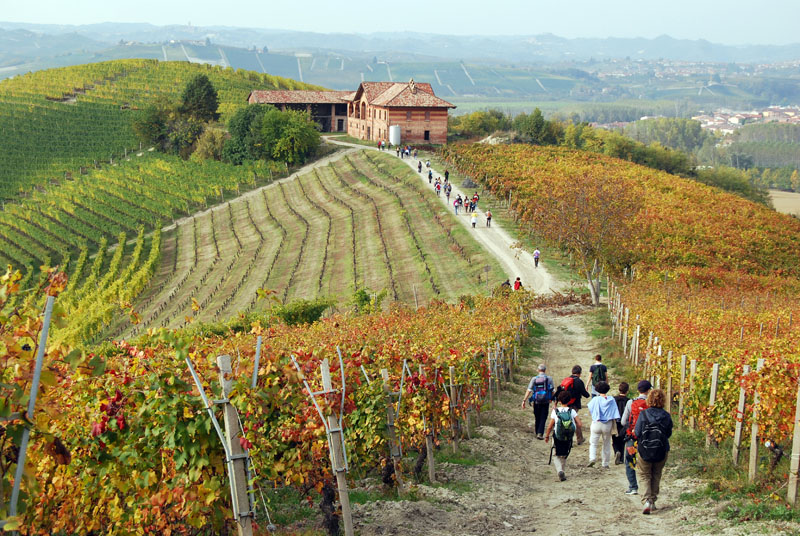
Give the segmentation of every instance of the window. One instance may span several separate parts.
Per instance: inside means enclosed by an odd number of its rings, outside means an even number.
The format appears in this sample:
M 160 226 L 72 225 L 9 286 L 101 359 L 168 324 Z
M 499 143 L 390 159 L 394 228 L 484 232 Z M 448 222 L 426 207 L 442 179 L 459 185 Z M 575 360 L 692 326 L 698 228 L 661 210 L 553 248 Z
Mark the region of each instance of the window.
M 412 119 L 412 113 L 411 111 L 407 111 L 406 114 L 406 120 L 409 121 Z
M 424 133 L 424 139 L 425 141 L 429 141 L 430 139 L 430 132 L 429 130 L 425 130 Z
M 430 121 L 430 111 L 425 111 L 425 121 Z

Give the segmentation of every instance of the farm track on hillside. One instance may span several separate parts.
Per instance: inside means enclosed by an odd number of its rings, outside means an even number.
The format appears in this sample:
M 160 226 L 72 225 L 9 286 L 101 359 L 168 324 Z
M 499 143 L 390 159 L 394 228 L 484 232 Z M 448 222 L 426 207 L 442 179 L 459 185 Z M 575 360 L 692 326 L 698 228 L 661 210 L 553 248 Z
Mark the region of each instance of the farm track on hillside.
M 314 168 L 293 180 L 278 183 L 182 221 L 165 239 L 162 260 L 152 280 L 134 307 L 141 323 L 133 327 L 127 317 L 110 327 L 109 334 L 134 336 L 151 327 L 182 327 L 190 317 L 202 321 L 221 321 L 241 311 L 265 309 L 266 304 L 255 299 L 258 288 L 273 289 L 282 302 L 331 295 L 342 303 L 359 286 L 375 291 L 388 289 L 389 299 L 424 304 L 434 297 L 454 298 L 462 294 L 484 290 L 477 284 L 479 267 L 471 261 L 472 251 L 480 251 L 477 245 L 455 247 L 455 238 L 448 235 L 447 213 L 409 169 L 392 167 L 389 157 L 359 153 Z

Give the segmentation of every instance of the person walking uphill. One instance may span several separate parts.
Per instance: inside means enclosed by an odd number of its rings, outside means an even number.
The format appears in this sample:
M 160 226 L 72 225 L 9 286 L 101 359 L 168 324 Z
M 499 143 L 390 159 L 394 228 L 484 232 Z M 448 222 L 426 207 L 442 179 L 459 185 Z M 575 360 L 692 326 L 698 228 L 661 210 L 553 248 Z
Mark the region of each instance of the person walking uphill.
M 522 409 L 525 409 L 526 403 L 531 403 L 533 406 L 536 438 L 540 440 L 544 439 L 544 433 L 551 401 L 553 400 L 554 387 L 554 383 L 551 377 L 546 374 L 546 365 L 540 364 L 538 367 L 538 375 L 531 378 L 526 392 L 522 401 Z
M 603 380 L 592 386 L 598 395 L 592 398 L 588 405 L 592 420 L 591 427 L 589 458 L 590 456 L 589 467 L 593 467 L 596 463 L 598 446 L 601 446 L 602 452 L 601 465 L 604 469 L 610 467 L 612 449 L 611 444 L 612 428 L 620 417 L 619 411 L 615 399 L 606 395 L 610 389 L 609 384 Z
M 619 420 L 616 424 L 616 433 L 612 437 L 612 445 L 615 455 L 615 465 L 619 465 L 623 463 L 625 448 L 625 428 Z M 621 382 L 618 387 L 618 395 L 614 396 L 618 409 L 620 415 L 622 415 L 629 400 L 628 396 L 629 386 L 627 382 Z
M 582 369 L 579 365 L 575 365 L 572 369 L 572 373 L 569 377 L 565 378 L 557 388 L 555 396 L 558 398 L 561 392 L 567 392 L 569 396 L 567 405 L 577 412 L 582 408 L 581 403 L 581 397 L 586 398 L 590 398 L 590 394 L 586 390 L 584 382 L 579 378 L 582 373 Z M 577 441 L 578 445 L 582 444 L 584 440 L 581 430 L 577 430 Z
M 553 446 L 551 450 L 551 457 L 555 450 L 554 464 L 560 481 L 566 480 L 565 470 L 566 466 L 566 460 L 572 448 L 574 435 L 582 437 L 582 426 L 576 411 L 568 406 L 571 394 L 563 390 L 558 396 L 556 406 L 551 413 L 544 439 L 546 443 L 553 437 Z
M 598 394 L 594 386 L 600 382 L 607 382 L 607 367 L 602 362 L 602 356 L 598 353 L 595 357 L 595 363 L 591 365 L 589 370 L 590 374 L 590 392 L 593 397 Z
M 476 228 L 477 220 L 477 213 L 473 212 L 472 214 L 471 221 L 472 228 Z
M 666 399 L 664 392 L 659 389 L 654 389 L 647 395 L 647 403 L 649 407 L 641 412 L 635 426 L 635 433 L 638 443 L 638 462 L 637 471 L 645 489 L 643 514 L 648 515 L 656 508 L 655 504 L 660 490 L 660 482 L 670 449 L 669 440 L 672 433 L 673 423 L 670 414 L 663 409 Z
M 624 455 L 626 475 L 629 485 L 626 495 L 638 495 L 638 485 L 636 473 L 637 446 L 635 429 L 640 413 L 648 407 L 647 402 L 647 396 L 652 387 L 651 383 L 647 380 L 641 380 L 637 385 L 638 397 L 628 401 L 621 419 L 620 424 L 626 429 L 625 442 L 625 455 Z

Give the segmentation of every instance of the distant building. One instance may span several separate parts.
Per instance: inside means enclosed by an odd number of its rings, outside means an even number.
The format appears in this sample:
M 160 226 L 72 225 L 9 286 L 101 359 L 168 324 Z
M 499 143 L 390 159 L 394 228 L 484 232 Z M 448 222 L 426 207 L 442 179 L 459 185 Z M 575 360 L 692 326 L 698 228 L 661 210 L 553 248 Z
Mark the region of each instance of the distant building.
M 412 80 L 407 83 L 381 82 L 362 82 L 356 92 L 330 91 L 252 91 L 247 99 L 250 104 L 271 104 L 283 110 L 289 109 L 306 110 L 325 132 L 346 132 L 357 139 L 376 141 L 389 140 L 389 126 L 399 126 L 402 143 L 425 143 L 442 144 L 447 142 L 447 126 L 448 112 L 454 105 L 435 96 L 429 83 L 416 83 Z
M 271 104 L 282 110 L 296 110 L 309 112 L 313 120 L 317 122 L 323 132 L 347 132 L 348 103 L 354 94 L 346 91 L 317 91 L 295 90 L 267 91 L 253 90 L 248 97 L 248 104 Z
M 400 127 L 401 139 L 403 143 L 427 143 L 442 144 L 447 142 L 447 126 L 448 112 L 454 105 L 435 96 L 433 89 L 428 83 L 416 83 L 412 80 L 407 83 L 379 82 L 362 82 L 349 103 L 348 114 L 348 134 L 363 140 L 389 140 L 389 127 L 396 125 Z

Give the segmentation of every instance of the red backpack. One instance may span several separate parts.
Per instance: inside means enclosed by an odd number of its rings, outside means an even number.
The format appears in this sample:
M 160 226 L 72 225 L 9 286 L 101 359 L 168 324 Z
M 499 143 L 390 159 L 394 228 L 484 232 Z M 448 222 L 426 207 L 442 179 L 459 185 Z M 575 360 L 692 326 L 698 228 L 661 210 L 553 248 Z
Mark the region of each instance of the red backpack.
M 571 406 L 576 402 L 576 398 L 573 392 L 574 386 L 574 376 L 565 377 L 562 381 L 560 385 L 559 391 L 564 391 L 569 393 L 571 397 L 569 401 L 564 405 Z
M 632 438 L 635 438 L 635 426 L 641 412 L 649 407 L 645 399 L 637 398 L 632 401 L 631 409 L 630 414 L 628 418 L 628 422 L 627 435 Z

